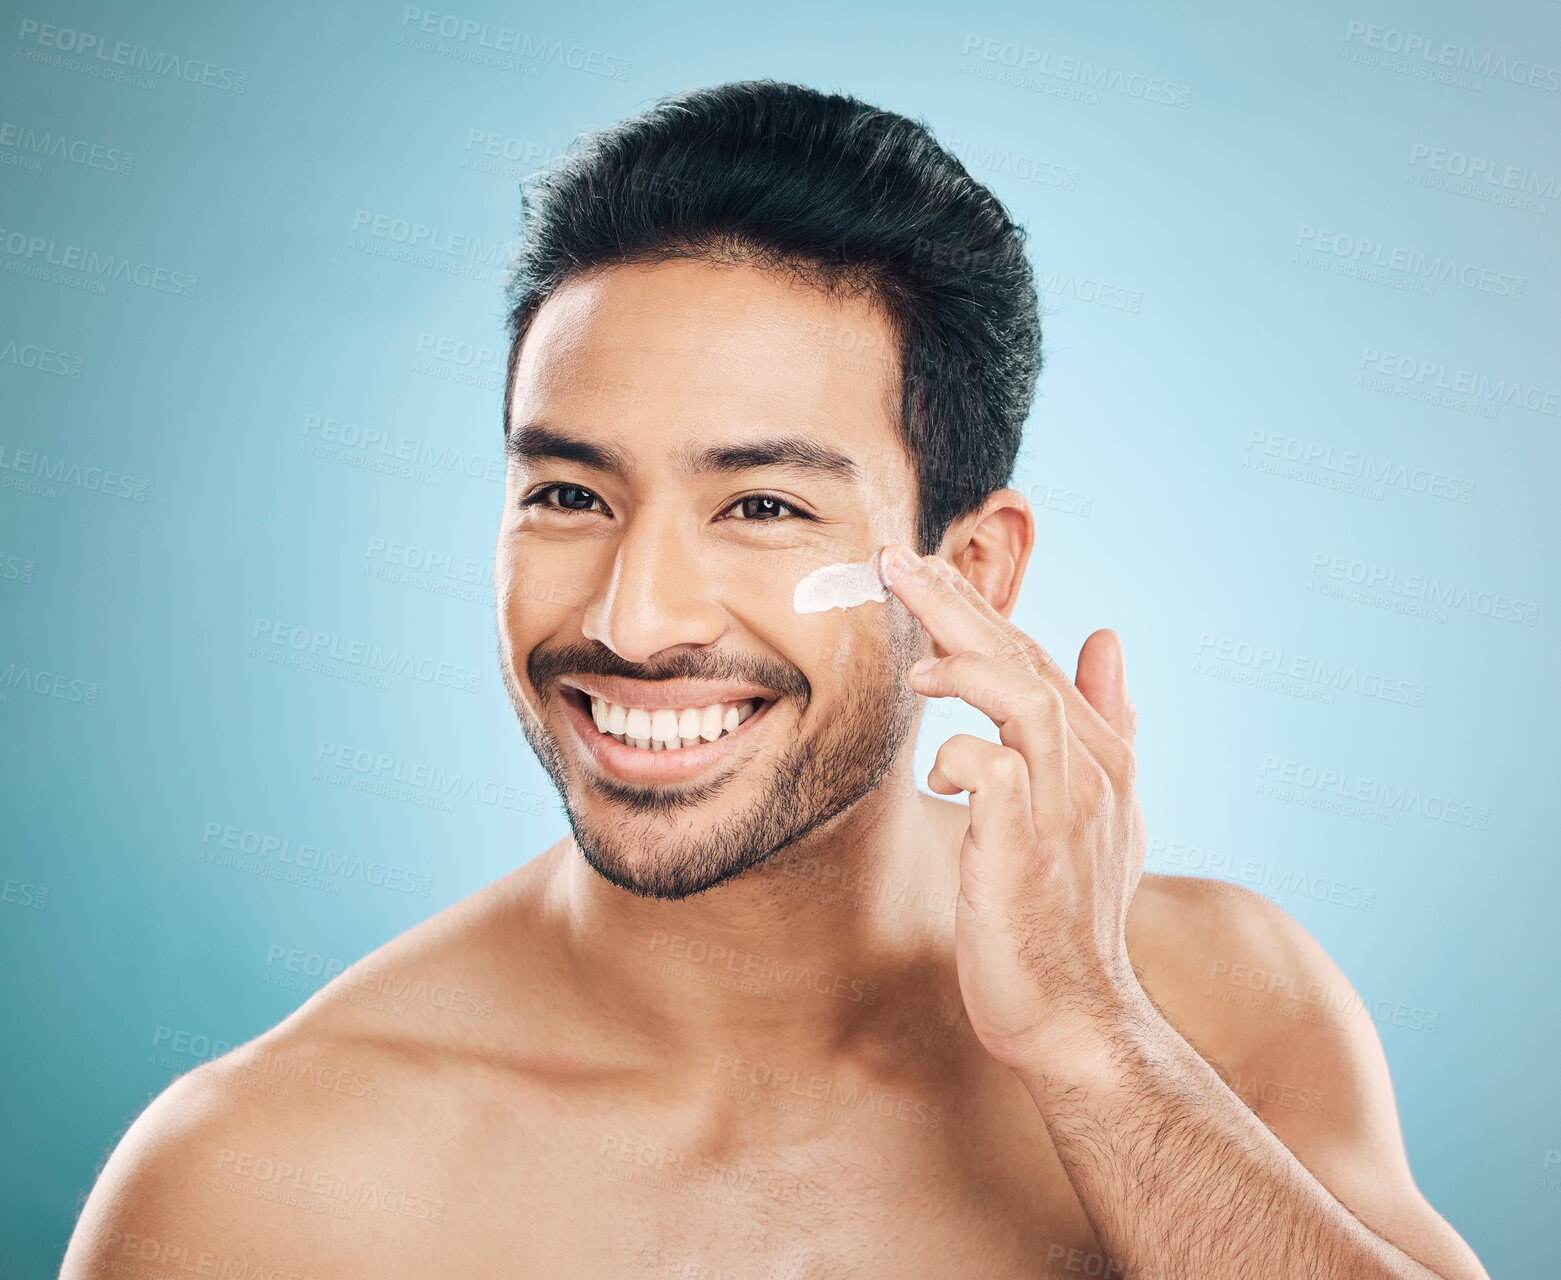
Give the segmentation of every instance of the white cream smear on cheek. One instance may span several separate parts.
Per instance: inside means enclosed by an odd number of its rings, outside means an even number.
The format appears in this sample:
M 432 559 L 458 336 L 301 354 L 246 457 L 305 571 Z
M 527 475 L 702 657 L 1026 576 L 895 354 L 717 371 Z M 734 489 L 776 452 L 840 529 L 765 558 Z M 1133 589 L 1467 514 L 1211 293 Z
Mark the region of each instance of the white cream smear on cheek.
M 886 602 L 889 596 L 879 570 L 879 554 L 866 561 L 826 565 L 806 575 L 796 586 L 793 598 L 793 610 L 799 614 L 820 612 L 836 608 L 848 608 L 869 602 Z

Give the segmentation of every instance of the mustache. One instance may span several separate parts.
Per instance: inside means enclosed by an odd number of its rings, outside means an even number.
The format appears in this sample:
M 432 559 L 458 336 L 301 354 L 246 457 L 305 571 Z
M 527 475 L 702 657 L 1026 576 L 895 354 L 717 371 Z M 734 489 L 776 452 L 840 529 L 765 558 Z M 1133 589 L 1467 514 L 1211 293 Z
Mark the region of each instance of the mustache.
M 811 699 L 812 686 L 802 671 L 792 664 L 766 656 L 697 649 L 668 653 L 663 660 L 644 664 L 629 662 L 598 642 L 572 643 L 534 648 L 526 659 L 526 673 L 534 689 L 545 698 L 554 680 L 566 674 L 611 676 L 648 681 L 677 679 L 749 681 L 772 689 L 779 695 L 796 698 L 805 708 Z

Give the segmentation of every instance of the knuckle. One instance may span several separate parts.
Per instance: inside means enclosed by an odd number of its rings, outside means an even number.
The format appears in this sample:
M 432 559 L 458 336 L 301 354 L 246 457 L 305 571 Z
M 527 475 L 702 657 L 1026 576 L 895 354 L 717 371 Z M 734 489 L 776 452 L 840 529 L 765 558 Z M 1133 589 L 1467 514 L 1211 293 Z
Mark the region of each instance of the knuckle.
M 1078 793 L 1087 801 L 1098 802 L 1107 794 L 1110 786 L 1109 778 L 1100 763 L 1091 756 L 1081 757 L 1074 771 Z
M 1035 692 L 1034 713 L 1036 718 L 1045 722 L 1054 722 L 1065 717 L 1065 704 L 1061 692 L 1053 685 L 1043 685 Z
M 1008 785 L 1016 784 L 1026 771 L 1025 761 L 1021 754 L 1012 748 L 1002 747 L 992 753 L 988 771 L 995 781 Z
M 1037 669 L 1039 664 L 1047 656 L 1041 646 L 1031 637 L 1015 628 L 1007 627 L 1003 631 L 997 645 L 998 654 L 1004 661 L 1017 662 L 1033 670 Z

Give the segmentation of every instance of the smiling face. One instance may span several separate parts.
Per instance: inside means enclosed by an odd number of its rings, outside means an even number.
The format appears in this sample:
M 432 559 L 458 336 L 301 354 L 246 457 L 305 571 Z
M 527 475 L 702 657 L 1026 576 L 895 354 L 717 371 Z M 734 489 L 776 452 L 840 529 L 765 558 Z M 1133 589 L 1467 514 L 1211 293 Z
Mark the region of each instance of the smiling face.
M 608 268 L 571 278 L 540 307 L 522 345 L 510 410 L 509 469 L 495 564 L 502 670 L 525 734 L 562 794 L 578 846 L 591 865 L 614 884 L 651 897 L 681 898 L 731 878 L 837 816 L 879 784 L 908 740 L 917 709 L 904 672 L 926 649 L 924 632 L 897 601 L 798 615 L 791 606 L 796 582 L 821 565 L 868 559 L 882 544 L 914 540 L 915 473 L 894 426 L 900 384 L 891 324 L 863 295 L 835 299 L 760 268 L 680 261 Z

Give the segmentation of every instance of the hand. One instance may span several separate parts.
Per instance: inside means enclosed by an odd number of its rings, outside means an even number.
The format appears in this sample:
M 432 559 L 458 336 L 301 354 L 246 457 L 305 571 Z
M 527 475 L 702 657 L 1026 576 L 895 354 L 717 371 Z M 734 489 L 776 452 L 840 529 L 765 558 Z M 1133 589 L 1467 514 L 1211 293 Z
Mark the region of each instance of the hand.
M 1040 645 L 1000 616 L 948 562 L 891 546 L 882 561 L 889 590 L 923 623 L 942 656 L 915 664 L 908 679 L 915 692 L 930 697 L 959 697 L 994 720 L 1001 744 L 957 734 L 941 747 L 927 782 L 939 794 L 969 793 L 970 821 L 960 855 L 961 908 L 956 917 L 956 958 L 962 995 L 973 1028 L 989 1052 L 1010 1066 L 1062 1052 L 1115 1012 L 1145 1000 L 1129 963 L 1124 934 L 1127 912 L 1143 870 L 1146 835 L 1135 787 L 1134 710 L 1127 693 L 1120 639 L 1110 630 L 1095 631 L 1081 649 L 1076 685 Z

